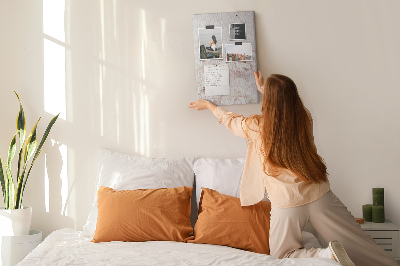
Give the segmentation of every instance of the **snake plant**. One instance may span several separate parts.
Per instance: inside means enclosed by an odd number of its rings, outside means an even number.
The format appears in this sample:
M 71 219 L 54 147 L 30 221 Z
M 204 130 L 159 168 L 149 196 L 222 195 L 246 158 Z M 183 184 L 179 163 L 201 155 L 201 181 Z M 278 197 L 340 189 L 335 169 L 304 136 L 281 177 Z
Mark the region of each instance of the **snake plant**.
M 3 195 L 5 209 L 18 209 L 22 208 L 22 200 L 25 187 L 33 165 L 39 155 L 52 127 L 56 121 L 59 115 L 54 116 L 49 123 L 38 146 L 37 145 L 36 129 L 41 118 L 39 118 L 26 140 L 26 119 L 19 95 L 15 92 L 20 104 L 19 111 L 16 122 L 16 128 L 17 130 L 11 141 L 8 152 L 8 157 L 4 164 L 5 167 L 3 169 L 3 162 L 0 156 L 0 179 Z M 15 178 L 16 183 L 14 185 L 14 179 L 11 170 L 11 164 L 17 151 L 17 141 L 18 143 L 18 157 L 17 174 Z M 32 159 L 30 165 L 29 163 L 29 159 Z

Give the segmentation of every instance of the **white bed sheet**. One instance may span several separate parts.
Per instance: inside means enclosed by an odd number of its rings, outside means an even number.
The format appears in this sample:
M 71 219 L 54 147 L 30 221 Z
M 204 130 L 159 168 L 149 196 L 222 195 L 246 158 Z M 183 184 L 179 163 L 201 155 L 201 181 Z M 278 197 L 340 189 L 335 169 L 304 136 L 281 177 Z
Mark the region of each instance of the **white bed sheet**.
M 32 252 L 22 261 L 18 264 L 19 266 L 30 265 L 141 265 L 161 265 L 165 266 L 190 265 L 244 265 L 248 266 L 257 265 L 292 265 L 317 266 L 340 265 L 332 260 L 320 258 L 285 259 L 279 260 L 267 255 L 259 254 L 223 246 L 163 241 L 137 242 L 120 242 L 94 243 L 90 242 L 91 238 L 83 236 L 82 232 L 71 229 L 60 229 L 51 234 Z

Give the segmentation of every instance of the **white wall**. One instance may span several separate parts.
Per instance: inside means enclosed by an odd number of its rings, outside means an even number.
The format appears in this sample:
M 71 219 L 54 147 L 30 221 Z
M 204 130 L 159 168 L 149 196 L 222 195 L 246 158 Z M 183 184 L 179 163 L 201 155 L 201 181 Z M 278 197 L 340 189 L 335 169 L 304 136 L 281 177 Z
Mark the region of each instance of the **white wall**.
M 0 156 L 6 157 L 8 144 L 11 138 L 19 104 L 12 90 L 20 94 L 28 119 L 29 129 L 40 115 L 39 135 L 43 134 L 46 125 L 54 114 L 61 111 L 64 118 L 57 122 L 27 184 L 24 203 L 34 207 L 32 228 L 43 230 L 45 235 L 58 228 L 67 227 L 82 229 L 95 191 L 97 153 L 99 148 L 107 148 L 129 153 L 153 157 L 168 157 L 199 156 L 235 158 L 245 156 L 246 146 L 243 140 L 230 135 L 209 112 L 197 112 L 188 108 L 189 102 L 196 99 L 192 27 L 192 14 L 254 10 L 256 14 L 257 47 L 259 68 L 264 74 L 281 73 L 292 77 L 297 84 L 304 102 L 313 114 L 316 144 L 328 167 L 332 188 L 355 216 L 361 216 L 361 205 L 372 202 L 371 187 L 385 187 L 386 217 L 400 224 L 400 212 L 397 205 L 400 201 L 398 167 L 400 163 L 399 80 L 400 68 L 399 1 L 324 1 L 316 0 L 180 1 L 176 0 L 136 1 L 78 1 L 30 0 L 12 1 L 0 0 L 0 111 L 1 115 Z M 252 105 L 228 106 L 230 110 L 248 115 L 260 111 L 260 104 Z

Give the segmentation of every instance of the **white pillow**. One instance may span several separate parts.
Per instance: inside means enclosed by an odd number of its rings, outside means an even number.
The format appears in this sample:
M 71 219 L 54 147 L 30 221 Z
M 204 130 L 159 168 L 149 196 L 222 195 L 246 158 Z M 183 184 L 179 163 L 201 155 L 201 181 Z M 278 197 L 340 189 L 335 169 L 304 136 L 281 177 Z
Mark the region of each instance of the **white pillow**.
M 198 208 L 201 194 L 201 188 L 203 187 L 212 189 L 217 191 L 223 194 L 236 197 L 240 197 L 240 183 L 242 175 L 245 160 L 244 158 L 236 159 L 224 159 L 204 158 L 200 158 L 195 161 L 193 167 L 196 176 L 195 180 L 196 184 L 196 197 L 197 206 Z
M 194 163 L 193 168 L 195 173 L 196 195 L 197 208 L 199 205 L 201 193 L 201 188 L 204 187 L 212 189 L 217 191 L 223 194 L 240 198 L 240 188 L 242 176 L 245 160 L 245 158 L 233 159 L 198 158 Z M 268 201 L 267 192 L 263 200 Z
M 175 188 L 183 186 L 193 187 L 194 181 L 193 162 L 195 158 L 174 158 L 174 159 L 138 157 L 109 150 L 100 150 L 99 161 L 99 173 L 96 191 L 102 186 L 106 186 L 118 190 L 150 189 L 165 188 Z M 83 228 L 84 235 L 93 237 L 95 231 L 97 220 L 97 195 L 95 195 L 90 213 L 89 214 L 86 223 Z

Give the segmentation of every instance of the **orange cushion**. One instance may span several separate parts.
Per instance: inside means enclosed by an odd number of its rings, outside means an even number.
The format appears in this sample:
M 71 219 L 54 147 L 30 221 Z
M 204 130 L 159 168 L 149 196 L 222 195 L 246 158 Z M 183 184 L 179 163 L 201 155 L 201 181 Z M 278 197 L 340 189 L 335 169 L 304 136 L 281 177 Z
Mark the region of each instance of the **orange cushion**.
M 141 242 L 142 241 L 185 241 L 189 236 L 192 231 L 190 220 L 192 187 L 188 187 L 153 189 L 127 190 L 119 191 L 103 186 L 97 191 L 98 201 L 98 214 L 96 230 L 92 242 L 127 241 Z
M 200 201 L 199 216 L 194 228 L 194 239 L 190 239 L 186 242 L 193 243 L 197 243 L 221 245 L 228 246 L 258 253 L 269 254 L 269 238 L 270 216 L 271 206 L 270 202 L 263 201 L 251 206 L 241 206 L 239 198 L 234 197 L 222 194 L 214 190 L 206 188 L 202 188 L 202 195 Z

